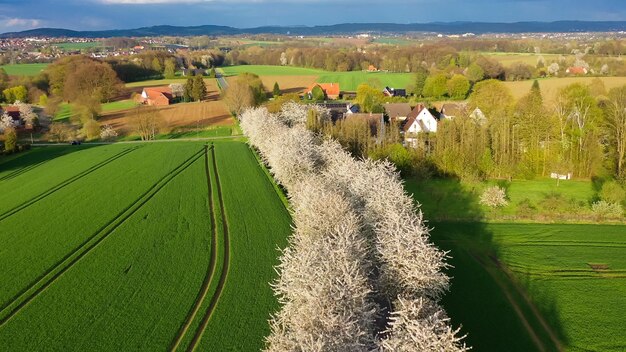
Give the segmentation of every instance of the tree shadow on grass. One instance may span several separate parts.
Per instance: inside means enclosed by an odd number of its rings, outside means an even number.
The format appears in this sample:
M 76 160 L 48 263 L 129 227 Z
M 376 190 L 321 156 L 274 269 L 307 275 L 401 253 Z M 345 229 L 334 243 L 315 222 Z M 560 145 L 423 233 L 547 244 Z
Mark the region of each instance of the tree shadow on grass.
M 407 190 L 421 206 L 425 219 L 430 220 L 432 242 L 441 249 L 449 252 L 450 258 L 448 262 L 452 267 L 447 271 L 451 279 L 451 289 L 441 302 L 450 317 L 453 327 L 461 327 L 461 334 L 467 334 L 465 341 L 475 351 L 557 351 L 559 348 L 539 319 L 533 305 L 529 301 L 521 283 L 515 278 L 501 261 L 499 244 L 494 240 L 493 227 L 484 222 L 484 214 L 478 202 L 479 194 L 454 178 L 422 180 L 408 178 L 405 185 Z M 547 302 L 542 300 L 542 309 L 541 314 L 562 343 L 566 342 L 558 317 L 558 309 L 554 300 Z
M 0 183 L 7 182 L 29 171 L 36 171 L 36 168 L 45 164 L 53 159 L 79 151 L 95 147 L 95 145 L 66 145 L 52 146 L 32 147 L 30 150 L 10 155 L 0 156 Z M 45 177 L 45 175 L 37 175 L 37 177 Z

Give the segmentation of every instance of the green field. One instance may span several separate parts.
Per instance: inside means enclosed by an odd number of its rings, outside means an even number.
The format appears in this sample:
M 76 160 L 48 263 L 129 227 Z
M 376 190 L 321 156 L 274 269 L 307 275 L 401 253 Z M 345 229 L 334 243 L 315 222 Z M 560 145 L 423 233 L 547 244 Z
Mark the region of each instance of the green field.
M 4 69 L 8 75 L 23 76 L 35 76 L 42 72 L 49 64 L 42 64 L 37 63 L 33 64 L 14 64 L 4 65 L 0 66 L 0 68 Z
M 372 43 L 381 44 L 391 45 L 402 46 L 414 44 L 416 44 L 416 42 L 414 41 L 402 38 L 390 37 L 380 37 L 373 40 L 372 39 Z
M 424 180 L 408 179 L 406 183 L 407 190 L 412 193 L 419 199 L 426 218 L 436 220 L 461 220 L 468 221 L 485 219 L 489 220 L 510 221 L 514 220 L 527 221 L 573 221 L 577 222 L 594 220 L 591 211 L 591 203 L 598 199 L 598 191 L 601 186 L 590 181 L 582 180 L 568 180 L 562 181 L 557 185 L 556 180 L 550 179 L 522 180 L 516 179 L 512 181 L 498 180 L 493 180 L 486 182 L 463 182 L 452 179 L 430 179 Z M 495 210 L 479 204 L 479 199 L 486 187 L 496 185 L 505 189 L 508 202 L 507 206 Z
M 225 75 L 230 76 L 245 72 L 249 72 L 262 76 L 318 76 L 317 82 L 324 83 L 339 83 L 342 91 L 356 91 L 359 84 L 371 82 L 383 86 L 388 86 L 398 88 L 405 88 L 409 86 L 414 76 L 410 73 L 397 73 L 375 72 L 356 71 L 344 72 L 332 72 L 316 69 L 285 66 L 257 65 L 241 65 L 239 66 L 229 66 L 221 68 Z
M 323 83 L 331 83 L 338 82 L 342 91 L 356 91 L 359 84 L 372 82 L 375 85 L 379 84 L 383 87 L 387 86 L 397 88 L 405 89 L 410 85 L 413 79 L 413 74 L 409 73 L 397 73 L 375 72 L 353 71 L 349 72 L 328 72 L 319 76 L 318 82 Z
M 101 104 L 102 113 L 103 112 L 111 112 L 125 110 L 133 108 L 137 106 L 138 104 L 134 101 L 130 99 L 126 99 L 128 100 L 123 100 L 106 103 Z
M 0 189 L 4 200 L 0 205 L 0 258 L 5 268 L 0 274 L 0 344 L 8 350 L 161 350 L 176 347 L 180 350 L 208 344 L 218 350 L 259 350 L 269 329 L 267 318 L 278 306 L 268 283 L 276 276 L 272 265 L 277 264 L 277 248 L 285 245 L 290 229 L 288 215 L 272 184 L 246 145 L 240 142 L 217 142 L 209 147 L 199 143 L 137 143 L 100 146 L 65 146 L 37 148 L 10 159 L 0 159 Z
M 256 65 L 240 65 L 236 66 L 226 66 L 221 68 L 225 76 L 231 76 L 246 72 L 255 74 L 261 76 L 267 75 L 276 76 L 291 76 L 314 75 L 320 75 L 326 73 L 326 71 L 317 69 L 288 66 L 257 65 Z
M 55 44 L 53 45 L 65 51 L 69 51 L 80 50 L 95 48 L 103 46 L 101 42 L 64 42 L 66 43 L 61 43 Z
M 559 344 L 566 351 L 625 351 L 626 337 L 622 332 L 626 322 L 626 255 L 626 226 L 598 225 L 492 224 L 470 223 L 431 223 L 434 242 L 452 254 L 450 274 L 453 278 L 451 292 L 445 296 L 443 303 L 455 326 L 463 326 L 462 332 L 469 334 L 466 341 L 478 351 L 530 351 L 543 349 L 547 351 L 557 350 Z

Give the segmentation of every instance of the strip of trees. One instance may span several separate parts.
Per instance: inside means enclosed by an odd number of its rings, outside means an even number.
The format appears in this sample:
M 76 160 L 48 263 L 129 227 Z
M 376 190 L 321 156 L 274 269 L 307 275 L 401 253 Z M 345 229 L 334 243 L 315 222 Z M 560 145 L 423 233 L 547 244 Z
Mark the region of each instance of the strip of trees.
M 466 348 L 438 303 L 448 287 L 450 279 L 444 274 L 446 254 L 433 246 L 428 239 L 428 230 L 419 211 L 405 192 L 396 170 L 389 162 L 366 160 L 357 161 L 335 141 L 322 139 L 305 127 L 314 119 L 329 120 L 328 110 L 313 106 L 304 106 L 293 102 L 284 104 L 281 113 L 271 114 L 264 108 L 245 110 L 240 117 L 242 127 L 252 146 L 258 149 L 277 181 L 288 190 L 295 227 L 289 246 L 284 250 L 279 267 L 280 277 L 273 285 L 282 307 L 271 320 L 272 333 L 267 339 L 267 351 L 329 350 L 334 351 L 410 351 L 429 350 L 462 351 Z

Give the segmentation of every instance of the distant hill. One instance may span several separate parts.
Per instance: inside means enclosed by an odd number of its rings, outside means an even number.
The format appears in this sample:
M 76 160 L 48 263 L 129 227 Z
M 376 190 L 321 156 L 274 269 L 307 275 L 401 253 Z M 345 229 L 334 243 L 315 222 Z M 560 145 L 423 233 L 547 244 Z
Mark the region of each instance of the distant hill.
M 79 31 L 51 28 L 42 28 L 18 32 L 12 32 L 0 34 L 0 38 L 16 38 L 37 36 L 54 37 L 72 37 L 95 38 L 122 37 L 151 37 L 167 35 L 174 36 L 216 35 L 257 34 L 265 33 L 270 34 L 313 35 L 369 33 L 393 33 L 430 32 L 448 34 L 461 34 L 470 32 L 475 34 L 496 33 L 536 33 L 589 32 L 609 32 L 626 31 L 626 21 L 600 21 L 596 22 L 580 21 L 558 21 L 554 22 L 525 22 L 503 23 L 467 22 L 445 22 L 405 24 L 383 23 L 349 23 L 320 26 L 270 26 L 242 29 L 226 26 L 207 25 L 186 27 L 164 25 L 131 29 L 92 31 Z

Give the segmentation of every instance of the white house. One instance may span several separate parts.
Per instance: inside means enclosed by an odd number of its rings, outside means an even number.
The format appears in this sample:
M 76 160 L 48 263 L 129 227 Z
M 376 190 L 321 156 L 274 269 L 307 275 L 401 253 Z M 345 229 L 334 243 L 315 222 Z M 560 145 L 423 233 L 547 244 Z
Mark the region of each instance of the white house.
M 403 126 L 403 131 L 405 143 L 414 147 L 417 147 L 417 135 L 420 133 L 437 133 L 437 120 L 427 108 L 423 105 L 419 103 L 411 112 L 407 118 L 405 123 Z

